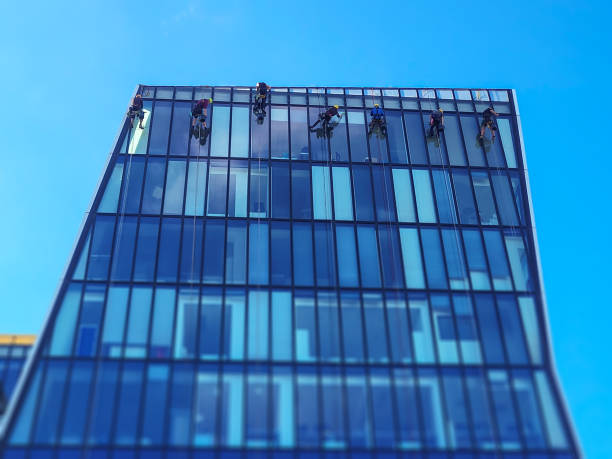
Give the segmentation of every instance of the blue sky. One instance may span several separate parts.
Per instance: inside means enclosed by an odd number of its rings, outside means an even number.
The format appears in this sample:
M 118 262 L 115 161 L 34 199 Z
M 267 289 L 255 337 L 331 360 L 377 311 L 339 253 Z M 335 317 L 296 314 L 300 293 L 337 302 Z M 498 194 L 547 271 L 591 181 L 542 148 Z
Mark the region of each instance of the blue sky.
M 178 85 L 219 84 L 251 85 L 262 79 L 273 85 L 493 87 L 516 87 L 521 111 L 555 353 L 561 379 L 587 458 L 612 457 L 612 364 L 610 278 L 611 234 L 610 148 L 603 149 L 607 130 L 603 114 L 607 101 L 597 107 L 593 97 L 606 97 L 611 65 L 610 3 L 587 1 L 444 2 L 366 1 L 257 2 L 226 0 L 219 2 L 107 2 L 4 2 L 0 16 L 0 94 L 0 201 L 4 217 L 0 229 L 0 332 L 38 333 L 129 99 L 137 83 Z

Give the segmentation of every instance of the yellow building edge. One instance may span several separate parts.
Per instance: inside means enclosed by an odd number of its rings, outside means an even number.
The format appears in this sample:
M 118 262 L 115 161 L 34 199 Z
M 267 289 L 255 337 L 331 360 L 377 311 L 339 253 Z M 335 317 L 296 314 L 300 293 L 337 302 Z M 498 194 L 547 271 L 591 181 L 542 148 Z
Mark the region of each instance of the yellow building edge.
M 30 345 L 34 344 L 37 335 L 22 335 L 0 334 L 0 345 Z

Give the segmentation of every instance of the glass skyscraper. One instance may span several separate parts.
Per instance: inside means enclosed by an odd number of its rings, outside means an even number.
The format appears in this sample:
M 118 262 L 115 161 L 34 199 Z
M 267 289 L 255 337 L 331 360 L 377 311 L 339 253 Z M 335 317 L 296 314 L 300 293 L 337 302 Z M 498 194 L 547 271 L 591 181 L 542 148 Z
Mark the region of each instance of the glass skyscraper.
M 5 416 L 0 443 L 4 459 L 325 458 L 509 458 L 568 459 L 582 456 L 558 383 L 552 357 L 518 111 L 514 90 L 331 88 L 273 88 L 262 125 L 252 116 L 253 87 L 137 87 L 144 100 L 144 130 L 123 121 L 50 313 L 23 372 Z M 213 97 L 208 109 L 209 137 L 204 146 L 189 135 L 192 100 Z M 498 113 L 496 142 L 478 140 L 481 113 L 491 103 Z M 326 107 L 339 104 L 342 117 L 329 132 L 308 128 Z M 384 108 L 388 133 L 367 135 L 370 111 L 376 102 Z M 425 137 L 431 110 L 443 108 L 445 129 L 439 140 Z

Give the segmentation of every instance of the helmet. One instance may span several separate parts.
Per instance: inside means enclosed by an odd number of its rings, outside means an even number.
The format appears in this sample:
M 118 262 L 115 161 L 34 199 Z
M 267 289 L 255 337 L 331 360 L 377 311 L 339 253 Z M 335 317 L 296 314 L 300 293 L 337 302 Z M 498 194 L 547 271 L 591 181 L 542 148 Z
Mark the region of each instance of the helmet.
M 140 98 L 142 97 L 141 94 L 136 94 L 135 97 Z
M 339 107 L 339 105 L 334 105 L 334 106 L 337 110 Z
M 213 103 L 213 99 L 211 98 L 208 99 L 209 103 Z
M 378 108 L 380 106 L 378 105 L 380 104 L 376 103 L 375 102 L 374 107 Z
M 443 113 L 443 109 L 441 108 L 439 108 L 439 110 L 442 114 Z

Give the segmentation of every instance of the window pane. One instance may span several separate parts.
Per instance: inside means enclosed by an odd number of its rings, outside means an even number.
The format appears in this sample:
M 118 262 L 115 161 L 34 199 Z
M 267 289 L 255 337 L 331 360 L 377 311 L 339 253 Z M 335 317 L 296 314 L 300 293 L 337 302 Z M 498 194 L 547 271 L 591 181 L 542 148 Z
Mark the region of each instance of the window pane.
M 268 358 L 268 332 L 269 316 L 268 291 L 249 291 L 248 319 L 248 357 L 251 359 L 259 359 L 263 360 Z
M 445 364 L 452 363 L 457 363 L 459 359 L 458 356 L 456 333 L 451 305 L 448 295 L 442 294 L 431 294 L 432 319 L 439 358 L 441 363 Z
M 269 282 L 268 265 L 269 256 L 268 243 L 268 223 L 263 223 L 251 222 L 249 228 L 249 284 L 266 284 Z
M 412 169 L 419 220 L 421 223 L 435 223 L 436 219 L 429 173 L 428 170 Z
M 226 275 L 225 282 L 229 284 L 242 284 L 246 283 L 246 266 L 245 262 L 246 258 L 246 223 L 238 221 L 229 221 L 227 227 L 226 269 Z
M 203 270 L 204 268 L 203 279 L 205 283 L 222 283 L 224 270 L 224 253 L 225 231 L 225 223 L 222 221 L 207 221 L 206 223 Z
M 222 309 L 222 291 L 218 288 L 204 288 L 202 291 L 200 317 L 200 335 L 199 340 L 200 358 L 207 360 L 217 360 L 220 355 L 220 349 L 221 343 L 220 339 L 221 333 Z
M 210 124 L 211 131 L 210 138 L 210 143 L 211 147 L 210 152 L 210 156 L 215 156 L 228 157 L 229 131 L 230 109 L 228 106 L 214 104 L 209 107 L 208 112 L 212 111 L 212 120 Z
M 171 133 L 169 154 L 174 155 L 187 155 L 189 144 L 189 128 L 191 124 L 191 106 L 190 102 L 175 102 L 173 109 L 172 126 Z
M 472 303 L 471 297 L 464 294 L 454 294 L 453 300 L 456 318 L 458 334 L 461 352 L 463 358 L 463 362 L 469 364 L 478 364 L 482 363 L 482 359 L 478 335 Z
M 296 360 L 300 362 L 311 362 L 316 360 L 316 354 L 317 340 L 315 316 L 315 305 L 313 296 L 311 291 L 296 291 L 294 300 L 295 304 L 295 312 L 294 319 Z
M 247 217 L 247 200 L 248 178 L 248 163 L 241 161 L 231 161 L 230 165 L 228 195 L 228 216 L 233 217 Z
M 557 408 L 558 404 L 555 400 L 550 385 L 549 381 L 546 375 L 543 371 L 535 371 L 535 377 L 536 385 L 538 390 L 548 437 L 548 442 L 551 447 L 556 448 L 568 448 L 567 435 Z
M 166 415 L 166 403 L 168 380 L 168 365 L 149 365 L 146 378 L 146 389 L 143 388 L 144 392 L 144 402 L 143 423 L 140 443 L 144 445 L 159 445 L 163 442 L 163 438 Z
M 256 162 L 251 162 L 250 179 L 250 190 L 249 217 L 262 218 L 268 217 L 268 207 L 269 203 L 268 194 L 268 165 L 260 161 Z
M 396 221 L 393 186 L 390 169 L 383 167 L 372 167 L 372 174 L 374 182 L 374 186 L 377 218 L 380 221 Z
M 150 357 L 155 358 L 168 358 L 170 354 L 172 339 L 173 321 L 175 298 L 175 290 L 172 288 L 166 288 L 158 287 L 155 291 L 155 298 L 153 312 L 154 313 L 151 334 Z
M 178 215 L 182 214 L 183 208 L 183 199 L 185 179 L 186 162 L 182 160 L 169 160 L 168 163 L 166 182 L 164 205 L 163 213 L 166 214 Z
M 232 109 L 231 157 L 235 158 L 239 157 L 244 158 L 248 157 L 249 141 L 249 117 L 250 115 L 248 106 L 240 106 L 234 105 Z
M 400 447 L 407 449 L 415 449 L 420 447 L 421 443 L 420 437 L 421 437 L 417 407 L 416 380 L 411 370 L 394 368 L 393 370 L 393 377 L 395 385 L 395 392 L 397 403 L 397 413 Z
M 518 298 L 522 321 L 525 332 L 531 360 L 533 364 L 541 364 L 542 360 L 542 352 L 540 344 L 540 329 L 535 308 L 535 304 L 533 298 L 529 297 L 520 297 Z
M 377 447 L 391 447 L 395 445 L 395 431 L 393 405 L 389 374 L 387 369 L 378 368 L 370 370 L 370 378 L 373 412 L 374 429 L 375 439 Z
M 272 218 L 290 218 L 290 206 L 289 163 L 283 164 L 277 163 L 273 163 L 271 167 L 271 178 L 272 182 L 271 199 Z
M 226 206 L 227 170 L 227 161 L 213 161 L 210 162 L 210 166 L 208 184 L 208 193 L 207 216 L 225 216 Z
M 399 243 L 395 227 L 381 226 L 378 227 L 379 237 L 379 244 L 384 285 L 386 288 L 403 288 L 403 275 L 400 256 L 399 255 Z
M 75 362 L 71 372 L 70 384 L 67 391 L 67 397 L 65 401 L 64 423 L 63 430 L 60 441 L 62 445 L 77 445 L 83 442 L 83 437 L 87 419 L 87 410 L 82 408 L 88 406 L 93 369 L 93 362 Z
M 309 155 L 308 142 L 308 124 L 306 108 L 300 107 L 291 107 L 290 111 L 291 147 L 291 155 L 292 159 L 307 160 Z
M 291 180 L 292 182 L 292 203 L 293 219 L 308 219 L 312 218 L 312 209 L 310 195 L 311 197 L 310 167 L 305 165 L 292 164 Z
M 414 206 L 412 187 L 412 183 L 409 169 L 398 169 L 394 168 L 392 171 L 394 188 L 395 200 L 397 204 L 397 211 L 399 222 L 415 222 L 416 218 Z
M 205 366 L 200 366 L 197 371 L 195 385 L 195 397 L 193 401 L 193 419 L 194 423 L 193 428 L 193 444 L 196 446 L 209 446 L 215 444 L 217 424 L 217 409 L 219 397 L 217 368 Z
M 487 266 L 482 246 L 482 242 L 479 230 L 462 230 L 466 251 L 468 266 L 470 273 L 470 278 L 472 283 L 472 287 L 476 290 L 490 290 L 490 284 Z
M 140 208 L 140 204 L 142 192 L 142 186 L 144 178 L 145 158 L 136 158 L 131 156 L 126 166 L 125 177 L 123 181 L 123 187 L 119 210 L 123 213 L 138 213 Z
M 153 117 L 153 121 L 151 131 L 149 149 L 149 154 L 164 155 L 167 153 L 172 102 L 163 102 L 157 101 L 154 106 Z
M 262 124 L 258 124 L 256 117 L 252 116 L 251 119 L 251 158 L 261 158 L 268 159 L 270 146 L 269 140 L 270 118 L 266 115 Z
M 514 204 L 513 196 L 509 185 L 507 176 L 502 172 L 493 172 L 491 178 L 500 214 L 500 218 L 503 225 L 518 226 L 518 221 Z
M 243 402 L 243 395 L 244 391 L 242 369 L 239 367 L 226 367 L 222 377 L 222 390 L 220 416 L 220 421 L 222 424 L 220 430 L 220 441 L 221 445 L 234 446 L 241 446 L 242 442 L 243 422 L 243 413 L 244 409 Z
M 104 330 L 102 338 L 102 343 L 101 352 L 103 356 L 117 357 L 121 357 L 124 329 L 126 318 L 127 308 L 129 293 L 129 287 L 113 286 L 109 288 L 104 321 Z
M 353 162 L 367 162 L 369 159 L 367 148 L 367 142 L 365 120 L 365 116 L 363 111 L 348 110 L 347 113 L 347 118 L 351 152 L 351 158 Z
M 177 307 L 175 332 L 174 341 L 174 358 L 195 358 L 196 354 L 197 329 L 198 317 L 199 291 L 196 289 L 180 288 L 179 293 Z
M 240 360 L 244 358 L 245 326 L 245 306 L 246 300 L 244 290 L 232 289 L 227 289 L 225 296 L 224 341 L 224 357 L 233 360 Z
M 268 408 L 269 404 L 268 389 L 269 388 L 268 375 L 262 367 L 252 367 L 247 370 L 246 403 L 246 407 L 245 440 L 248 447 L 266 447 L 268 439 Z
M 444 262 L 442 255 L 438 230 L 434 229 L 421 229 L 421 235 L 425 261 L 426 270 L 429 288 L 447 289 L 446 272 Z
M 361 302 L 358 294 L 353 292 L 345 292 L 341 292 L 341 307 L 342 325 L 343 331 L 342 336 L 344 348 L 344 357 L 346 362 L 364 362 L 363 332 L 361 308 Z
M 346 387 L 349 427 L 349 433 L 351 446 L 355 448 L 362 447 L 371 447 L 372 443 L 371 420 L 370 407 L 365 376 L 363 370 L 348 368 L 346 374 Z
M 334 206 L 336 220 L 352 220 L 353 216 L 351 186 L 350 172 L 348 167 L 332 167 L 333 186 Z
M 472 177 L 476 199 L 478 207 L 481 225 L 498 225 L 498 220 L 488 176 L 487 172 L 476 172 L 472 172 Z
M 331 286 L 335 285 L 336 274 L 335 265 L 333 231 L 330 223 L 316 223 L 314 229 L 316 272 L 316 280 L 318 286 Z
M 320 166 L 312 166 L 313 197 L 314 215 L 314 219 L 319 219 L 332 220 L 331 188 L 330 177 L 328 167 Z
M 294 271 L 294 283 L 298 286 L 312 286 L 314 282 L 313 275 L 312 228 L 310 223 L 293 223 L 293 245 Z
M 404 112 L 404 119 L 408 141 L 410 160 L 411 164 L 427 164 L 427 158 L 426 154 L 422 120 L 419 113 L 409 112 Z
M 441 229 L 442 237 L 450 284 L 450 289 L 469 290 L 469 284 L 461 239 L 460 233 L 455 229 Z
M 288 136 L 288 113 L 287 108 L 278 106 L 279 107 L 272 107 L 270 120 L 271 124 L 271 158 L 277 158 L 286 159 L 289 157 Z
M 492 364 L 504 363 L 504 352 L 501 341 L 500 335 L 500 331 L 497 317 L 495 304 L 491 295 L 477 294 L 475 297 L 475 304 L 483 342 L 483 349 L 486 362 Z
M 400 234 L 402 249 L 402 253 L 406 286 L 409 288 L 425 288 L 424 278 L 421 251 L 417 229 L 413 228 L 400 228 Z
M 531 377 L 531 372 L 524 370 L 515 370 L 512 374 L 512 384 L 517 403 L 518 412 L 521 419 L 521 425 L 523 434 L 523 438 L 528 448 L 533 449 L 546 448 L 546 441 L 538 404 L 538 400 Z
M 532 288 L 530 274 L 529 272 L 528 255 L 525 249 L 523 239 L 520 235 L 516 236 L 509 234 L 505 234 L 505 241 L 516 290 L 520 291 L 531 290 Z
M 357 287 L 359 282 L 359 278 L 357 266 L 357 262 L 354 227 L 345 225 L 338 225 L 336 228 L 336 234 L 338 263 L 341 268 L 339 271 L 339 278 L 340 286 L 345 287 Z
M 82 288 L 81 284 L 74 283 L 69 285 L 64 295 L 63 301 L 56 318 L 52 335 L 49 354 L 52 356 L 66 356 L 71 354 L 72 350 L 75 326 L 78 314 Z
M 133 287 L 131 297 L 130 309 L 128 327 L 125 350 L 125 357 L 130 358 L 141 358 L 145 357 L 149 328 L 149 319 L 151 311 L 152 289 L 149 287 Z
M 95 225 L 92 239 L 89 259 L 89 263 L 87 271 L 87 279 L 92 280 L 104 280 L 108 278 L 109 265 L 115 224 L 115 217 L 98 215 L 95 219 Z
M 500 234 L 498 231 L 490 230 L 485 230 L 483 233 L 486 250 L 493 280 L 493 286 L 495 290 L 512 290 L 512 282 L 505 252 Z
M 119 400 L 115 431 L 115 442 L 120 445 L 134 445 L 136 438 L 136 432 L 138 425 L 139 412 L 142 388 L 143 366 L 141 363 L 130 363 L 123 365 L 123 373 L 121 379 Z
M 97 343 L 100 332 L 102 313 L 105 297 L 105 285 L 87 284 L 83 296 L 81 311 L 77 333 L 75 348 L 75 354 L 78 356 L 94 356 L 97 352 Z
M 370 168 L 367 166 L 353 166 L 353 187 L 355 195 L 355 207 L 357 220 L 368 221 L 374 221 L 372 181 L 370 174 Z
M 283 360 L 287 361 L 292 360 L 293 351 L 292 340 L 293 335 L 292 326 L 292 296 L 290 291 L 272 291 L 272 358 L 275 360 Z
M 478 220 L 471 188 L 471 182 L 466 171 L 460 170 L 453 170 L 453 179 L 460 219 L 462 224 L 478 224 Z
M 330 135 L 330 149 L 332 161 L 338 161 L 349 162 L 349 151 L 347 133 L 346 115 L 343 113 L 343 117 L 339 120 L 334 121 L 335 125 L 331 134 Z
M 339 362 L 341 358 L 340 345 L 340 331 L 339 322 L 338 301 L 335 293 L 331 292 L 319 291 L 317 294 L 317 311 L 318 323 L 320 360 L 330 362 Z
M 507 372 L 500 370 L 493 370 L 488 372 L 488 379 L 493 402 L 494 411 L 496 415 L 500 438 L 503 449 L 516 449 L 520 448 L 520 444 L 519 429 L 517 424 L 511 396 L 509 382 Z
M 371 226 L 359 225 L 357 228 L 359 251 L 359 257 L 362 282 L 362 287 L 380 287 L 381 283 L 379 267 L 379 262 L 377 246 L 376 233 L 375 228 Z
M 87 442 L 91 445 L 102 444 L 108 444 L 112 428 L 113 415 L 115 398 L 118 388 L 117 380 L 118 372 L 118 362 L 101 362 L 96 374 L 95 390 L 92 395 L 92 405 L 90 417 L 90 422 L 89 433 Z
M 36 443 L 47 444 L 51 444 L 55 443 L 58 428 L 60 412 L 62 408 L 62 398 L 66 384 L 66 379 L 68 367 L 68 362 L 64 361 L 52 361 L 47 364 L 46 376 L 43 387 L 40 394 L 38 415 L 37 422 L 37 427 L 35 431 L 34 440 Z
M 454 195 L 449 173 L 445 170 L 432 170 L 434 186 L 440 223 L 449 223 L 456 224 L 458 221 L 454 201 Z
M 446 410 L 446 417 L 447 427 L 449 431 L 449 446 L 453 448 L 470 448 L 472 445 L 470 434 L 471 426 L 468 426 L 466 407 L 464 396 L 464 390 L 461 377 L 457 369 L 447 369 L 443 371 L 442 384 L 445 392 Z
M 181 262 L 180 271 L 180 278 L 183 282 L 188 281 L 192 283 L 200 281 L 201 277 L 202 251 L 204 223 L 202 220 L 189 219 L 184 222 L 182 240 Z
M 152 281 L 154 276 L 155 264 L 157 249 L 157 243 L 159 227 L 159 218 L 143 217 L 140 222 L 134 270 L 134 280 L 139 281 Z
M 385 114 L 385 118 L 387 126 L 387 136 L 389 147 L 391 163 L 396 163 L 407 164 L 408 162 L 406 146 L 404 135 L 404 128 L 403 126 L 401 112 L 395 111 L 387 111 Z
M 322 122 L 319 122 L 315 128 L 310 131 L 310 135 L 311 159 L 314 161 L 322 161 L 329 162 L 328 138 L 323 131 Z M 309 117 L 311 127 L 319 118 L 319 114 L 325 110 L 323 107 L 319 108 L 310 107 L 309 110 Z
M 342 448 L 346 446 L 344 418 L 344 403 L 342 378 L 339 370 L 335 368 L 325 368 L 321 377 L 321 389 L 323 413 L 322 426 L 322 434 L 323 438 L 321 440 L 323 447 L 333 449 L 338 448 Z
M 115 242 L 113 260 L 111 270 L 111 280 L 121 280 L 128 281 L 131 277 L 137 227 L 137 217 L 129 217 L 123 216 L 119 221 Z M 86 245 L 83 250 L 87 249 Z
M 181 228 L 181 219 L 175 218 L 162 218 L 160 243 L 159 246 L 159 253 L 157 279 L 159 281 L 175 282 L 177 278 L 179 251 Z
M 511 364 L 527 364 L 528 360 L 523 331 L 516 302 L 514 296 L 504 295 L 499 295 L 497 299 L 500 321 L 503 327 L 504 337 L 508 359 Z
M 116 162 L 111 175 L 107 182 L 103 197 L 102 198 L 99 205 L 98 212 L 107 213 L 116 213 L 119 197 L 119 193 L 121 186 L 124 167 L 124 158 L 119 157 Z
M 172 380 L 168 419 L 168 444 L 176 446 L 184 446 L 188 445 L 190 440 L 189 435 L 190 429 L 189 429 L 193 404 L 192 400 L 193 388 L 193 379 L 194 369 L 192 365 L 180 364 L 175 366 Z
M 368 361 L 372 363 L 380 363 L 388 361 L 388 353 L 386 340 L 379 338 L 387 335 L 385 324 L 383 304 L 382 298 L 380 294 L 363 293 L 363 300 L 364 315 L 368 348 Z
M 515 152 L 510 123 L 509 119 L 503 118 L 498 118 L 496 122 L 503 147 L 507 165 L 510 168 L 517 168 L 516 160 Z
M 456 115 L 448 114 L 444 114 L 444 135 L 448 152 L 450 164 L 453 166 L 466 166 L 465 158 L 464 147 L 461 137 L 461 133 L 459 127 L 459 123 Z
M 271 283 L 275 285 L 290 285 L 292 277 L 291 274 L 291 251 L 290 224 L 287 222 L 271 222 Z
M 389 338 L 392 360 L 397 363 L 408 363 L 412 361 L 412 349 L 410 332 L 410 328 L 408 324 L 407 306 L 402 293 L 389 293 L 386 298 L 387 321 L 389 332 Z
M 160 213 L 163 194 L 163 189 L 166 164 L 166 160 L 161 158 L 149 158 L 147 162 L 146 179 L 144 189 L 142 207 L 142 213 L 153 214 L 158 214 Z
M 479 448 L 492 450 L 496 444 L 494 436 L 491 415 L 491 409 L 487 393 L 487 388 L 481 372 L 469 369 L 465 380 L 472 418 L 474 436 L 476 444 Z
M 444 417 L 442 413 L 442 399 L 437 375 L 431 370 L 421 370 L 418 372 L 419 378 L 419 388 L 424 430 L 425 444 L 430 447 L 435 448 L 442 448 L 446 447 L 446 441 L 444 433 Z
M 410 321 L 412 328 L 412 335 L 415 351 L 416 359 L 418 363 L 431 363 L 435 361 L 433 346 L 433 340 L 430 321 L 429 303 L 426 296 L 418 294 L 409 296 L 409 300 Z
M 318 411 L 319 404 L 317 382 L 317 376 L 315 370 L 307 369 L 301 369 L 297 376 L 297 408 L 298 414 L 297 419 L 298 445 L 304 447 L 314 447 L 319 445 L 319 415 Z

